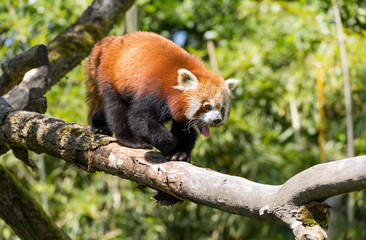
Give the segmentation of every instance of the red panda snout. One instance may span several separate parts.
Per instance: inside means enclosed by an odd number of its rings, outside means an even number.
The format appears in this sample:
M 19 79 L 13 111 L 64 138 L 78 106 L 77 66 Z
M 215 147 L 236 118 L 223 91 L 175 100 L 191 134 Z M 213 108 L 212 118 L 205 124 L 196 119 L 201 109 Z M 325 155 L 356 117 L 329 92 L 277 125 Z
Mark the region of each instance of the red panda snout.
M 203 121 L 207 123 L 211 126 L 216 126 L 220 124 L 222 120 L 222 117 L 220 111 L 216 110 L 212 110 L 206 113 L 202 114 Z

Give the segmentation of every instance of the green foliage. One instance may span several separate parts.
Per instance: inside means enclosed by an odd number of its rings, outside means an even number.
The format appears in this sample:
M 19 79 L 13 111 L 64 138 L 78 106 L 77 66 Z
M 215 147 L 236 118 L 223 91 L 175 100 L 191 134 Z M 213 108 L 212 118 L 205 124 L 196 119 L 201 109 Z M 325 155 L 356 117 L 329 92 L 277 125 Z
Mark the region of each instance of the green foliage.
M 189 37 L 184 47 L 203 59 L 210 69 L 206 41 L 213 40 L 216 47 L 216 55 L 221 74 L 226 78 L 237 78 L 241 80 L 240 86 L 234 91 L 232 112 L 228 122 L 222 127 L 212 130 L 211 138 L 200 137 L 192 156 L 194 163 L 220 172 L 244 177 L 254 181 L 269 184 L 281 184 L 295 174 L 319 162 L 318 134 L 320 121 L 318 111 L 315 64 L 321 63 L 325 81 L 324 91 L 326 120 L 326 138 L 325 153 L 328 161 L 346 157 L 346 130 L 342 75 L 334 21 L 330 1 L 288 1 L 190 0 L 178 1 L 138 0 L 140 29 L 159 33 L 169 38 L 179 31 L 185 31 Z M 285 227 L 256 221 L 191 203 L 186 203 L 168 208 L 154 204 L 149 198 L 155 193 L 151 189 L 139 190 L 134 183 L 100 173 L 88 174 L 52 157 L 46 156 L 46 182 L 42 182 L 38 172 L 31 172 L 7 153 L 1 160 L 30 190 L 35 198 L 40 201 L 42 193 L 48 197 L 50 215 L 60 227 L 74 239 L 284 239 L 293 239 L 291 231 Z M 0 62 L 36 44 L 48 42 L 63 29 L 75 20 L 91 1 L 5 1 L 0 4 Z M 346 34 L 345 38 L 352 86 L 353 113 L 355 128 L 355 150 L 357 154 L 365 154 L 366 138 L 365 110 L 366 43 L 364 35 L 365 27 L 363 20 L 365 5 L 363 1 L 339 1 Z M 46 114 L 72 122 L 87 124 L 84 79 L 81 67 L 77 67 L 47 94 L 49 108 Z M 345 209 L 341 209 L 339 224 L 341 233 L 337 239 L 366 239 L 365 223 L 366 217 L 365 192 L 358 192 L 355 198 L 356 217 L 353 225 L 347 224 Z M 289 104 L 290 95 L 295 96 L 301 125 L 299 142 L 296 141 Z M 15 234 L 0 220 L 0 235 L 8 239 L 16 239 Z M 116 34 L 123 34 L 123 22 L 112 31 Z M 33 160 L 39 157 L 34 155 Z

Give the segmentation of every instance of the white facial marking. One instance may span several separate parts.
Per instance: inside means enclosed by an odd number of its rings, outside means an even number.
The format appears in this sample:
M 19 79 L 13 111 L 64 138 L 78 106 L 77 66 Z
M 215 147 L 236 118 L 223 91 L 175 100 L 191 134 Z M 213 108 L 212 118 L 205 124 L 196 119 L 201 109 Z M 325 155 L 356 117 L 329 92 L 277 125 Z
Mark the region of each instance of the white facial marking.
M 223 99 L 220 104 L 220 110 L 224 105 L 224 99 Z
M 222 123 L 225 123 L 227 119 L 227 110 L 226 112 L 227 106 L 225 104 L 225 99 L 223 98 L 220 103 L 220 111 L 222 114 L 223 114 L 222 117 Z M 222 109 L 224 108 L 224 112 L 222 113 Z
M 195 99 L 191 99 L 189 102 L 189 105 L 186 111 L 186 112 L 185 116 L 186 114 L 187 119 L 192 120 L 194 118 L 194 114 L 199 110 L 201 106 L 201 102 L 199 100 Z
M 230 113 L 230 102 L 231 102 L 230 98 L 230 94 L 229 90 L 224 90 L 228 92 L 224 92 L 223 94 L 222 105 L 224 108 L 225 109 L 223 118 L 223 122 L 224 124 L 227 120 Z
M 216 119 L 220 119 L 219 118 L 221 119 L 221 115 L 220 111 L 216 110 L 212 110 L 204 114 L 204 118 L 203 120 L 208 123 L 214 123 L 212 122 Z
M 192 73 L 188 70 L 184 69 L 179 69 L 178 72 L 178 80 L 177 78 L 178 84 L 179 85 L 172 87 L 179 90 L 184 91 L 191 89 L 196 89 L 199 83 L 197 77 Z

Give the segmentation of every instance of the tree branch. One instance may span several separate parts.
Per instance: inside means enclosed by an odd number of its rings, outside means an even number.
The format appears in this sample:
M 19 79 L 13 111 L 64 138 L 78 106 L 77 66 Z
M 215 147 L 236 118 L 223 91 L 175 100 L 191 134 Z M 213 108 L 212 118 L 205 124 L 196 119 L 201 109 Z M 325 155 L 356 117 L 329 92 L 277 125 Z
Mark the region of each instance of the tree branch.
M 21 239 L 28 240 L 50 239 L 59 240 L 64 240 L 69 239 L 54 223 L 48 215 L 44 212 L 42 208 L 29 194 L 19 183 L 16 179 L 14 179 L 4 167 L 0 163 L 0 216 L 14 231 Z
M 8 92 L 15 86 L 22 81 L 24 74 L 31 69 L 41 67 L 39 66 L 45 65 L 49 63 L 47 52 L 47 49 L 45 45 L 36 45 L 25 52 L 21 53 L 10 59 L 1 65 L 1 69 L 3 70 L 3 74 L 0 78 L 0 96 Z
M 134 0 L 94 0 L 91 5 L 74 24 L 73 24 L 49 43 L 47 47 L 50 67 L 43 67 L 36 69 L 25 75 L 25 80 L 7 94 L 2 97 L 15 109 L 22 109 L 27 105 L 29 90 L 36 87 L 41 89 L 45 92 L 62 78 L 67 73 L 80 63 L 84 58 L 88 56 L 94 44 L 108 34 L 121 15 L 127 11 L 134 2 Z M 18 59 L 14 64 L 19 65 Z
M 63 159 L 80 167 L 89 172 L 100 171 L 134 181 L 145 186 L 162 191 L 182 200 L 187 200 L 231 213 L 269 222 L 285 224 L 292 228 L 294 233 L 298 239 L 310 239 L 315 236 L 315 239 L 326 239 L 326 234 L 322 228 L 318 226 L 317 219 L 313 219 L 311 224 L 298 216 L 303 214 L 300 207 L 305 208 L 311 203 L 324 201 L 326 198 L 347 192 L 366 189 L 366 155 L 317 165 L 294 176 L 283 185 L 275 186 L 256 183 L 243 178 L 223 174 L 183 162 L 164 162 L 164 158 L 157 152 L 139 149 L 131 149 L 117 145 L 113 138 L 92 133 L 90 128 L 66 122 L 39 114 L 21 111 L 9 111 L 9 106 L 0 112 L 0 119 L 6 119 L 0 126 L 0 138 L 10 145 L 31 150 L 40 153 L 46 153 Z M 326 212 L 327 208 L 322 208 Z

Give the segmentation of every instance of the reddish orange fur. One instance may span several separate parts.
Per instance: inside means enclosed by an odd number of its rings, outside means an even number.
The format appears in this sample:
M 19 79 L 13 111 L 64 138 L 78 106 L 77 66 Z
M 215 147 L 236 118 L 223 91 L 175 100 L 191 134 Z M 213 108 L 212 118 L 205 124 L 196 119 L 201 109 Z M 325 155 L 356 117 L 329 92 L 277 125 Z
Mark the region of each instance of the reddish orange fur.
M 177 85 L 178 70 L 183 68 L 189 70 L 198 78 L 200 83 L 197 89 L 190 91 L 190 97 L 201 98 L 214 95 L 216 90 L 220 88 L 225 87 L 225 83 L 219 75 L 208 71 L 200 59 L 187 52 L 169 40 L 157 34 L 145 32 L 136 32 L 136 33 L 120 36 L 112 36 L 105 38 L 96 45 L 93 50 L 90 58 L 86 65 L 88 76 L 88 96 L 90 107 L 89 118 L 101 107 L 101 99 L 97 93 L 97 84 L 99 89 L 105 85 L 113 87 L 121 93 L 127 92 L 131 92 L 136 96 L 154 93 L 153 94 L 157 97 L 167 102 L 173 116 L 176 121 L 187 121 L 185 114 L 188 105 L 186 93 L 172 87 Z

